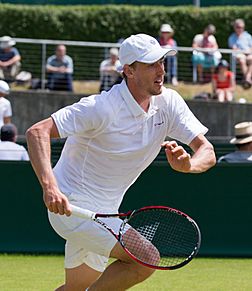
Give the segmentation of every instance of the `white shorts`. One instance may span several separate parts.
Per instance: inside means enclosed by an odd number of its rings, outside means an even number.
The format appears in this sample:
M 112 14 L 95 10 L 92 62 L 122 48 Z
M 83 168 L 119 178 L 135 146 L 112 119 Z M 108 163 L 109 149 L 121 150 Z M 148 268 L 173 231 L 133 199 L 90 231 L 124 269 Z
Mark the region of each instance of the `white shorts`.
M 99 272 L 103 272 L 107 264 L 110 253 L 117 241 L 115 237 L 107 230 L 104 227 L 93 221 L 75 217 L 72 215 L 69 217 L 48 212 L 50 222 L 55 231 L 66 240 L 65 251 L 65 268 L 74 268 L 84 263 Z M 117 233 L 118 233 L 122 220 L 118 218 L 104 218 L 104 222 L 112 228 Z

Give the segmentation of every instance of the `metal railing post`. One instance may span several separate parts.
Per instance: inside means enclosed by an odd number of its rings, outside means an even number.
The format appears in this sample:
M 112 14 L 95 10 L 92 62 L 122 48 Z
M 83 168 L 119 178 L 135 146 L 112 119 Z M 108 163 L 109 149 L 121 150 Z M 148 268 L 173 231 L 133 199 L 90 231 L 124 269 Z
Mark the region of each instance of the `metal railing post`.
M 42 43 L 42 52 L 41 69 L 41 89 L 44 90 L 45 90 L 46 80 L 46 43 Z

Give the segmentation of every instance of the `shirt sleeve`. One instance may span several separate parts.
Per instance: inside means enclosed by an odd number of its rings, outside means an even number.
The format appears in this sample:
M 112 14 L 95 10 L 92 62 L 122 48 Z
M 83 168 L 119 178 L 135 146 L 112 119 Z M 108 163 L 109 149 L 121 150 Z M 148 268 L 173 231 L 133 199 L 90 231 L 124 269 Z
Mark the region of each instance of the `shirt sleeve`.
M 51 115 L 55 123 L 59 133 L 60 137 L 63 138 L 73 135 L 81 135 L 88 138 L 93 137 L 101 132 L 106 126 L 109 120 L 109 115 L 102 103 L 103 103 L 101 95 L 95 95 L 83 98 L 78 102 L 71 105 L 63 108 L 56 112 Z
M 69 74 L 70 72 L 72 75 L 73 71 L 73 67 L 74 69 L 73 65 L 73 61 L 71 57 L 69 56 L 67 56 L 68 66 L 67 66 L 69 70 Z
M 23 146 L 23 153 L 21 159 L 21 160 L 25 161 L 29 161 L 29 159 L 30 161 L 29 156 L 25 148 Z
M 201 46 L 202 44 L 203 36 L 201 34 L 197 34 L 197 36 L 196 34 L 193 40 L 193 43 L 197 44 L 197 46 Z
M 52 66 L 53 61 L 55 58 L 54 54 L 53 56 L 50 56 L 47 60 L 46 66 L 47 65 Z
M 12 50 L 14 56 L 20 56 L 20 54 L 17 48 L 13 47 Z
M 233 48 L 234 44 L 234 42 L 233 35 L 230 35 L 228 39 L 228 46 L 229 48 Z
M 4 113 L 4 117 L 11 117 L 12 115 L 12 109 L 11 104 L 9 100 L 7 100 L 6 105 L 6 107 Z
M 167 110 L 169 117 L 167 135 L 168 136 L 181 142 L 188 145 L 190 144 L 192 140 L 200 134 L 205 134 L 208 130 L 195 116 L 191 111 L 187 105 L 184 100 L 176 91 L 172 91 L 168 105 L 168 110 Z

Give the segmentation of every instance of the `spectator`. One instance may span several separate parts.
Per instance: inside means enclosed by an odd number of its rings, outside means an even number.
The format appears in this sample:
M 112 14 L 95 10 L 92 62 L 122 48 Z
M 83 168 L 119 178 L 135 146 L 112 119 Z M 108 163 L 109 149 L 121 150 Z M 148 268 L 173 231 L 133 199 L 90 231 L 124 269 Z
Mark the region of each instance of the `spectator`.
M 11 82 L 15 80 L 15 78 L 19 72 L 21 67 L 21 62 L 20 64 L 21 57 L 18 50 L 14 47 L 13 46 L 17 43 L 11 37 L 7 36 L 4 36 L 0 38 L 0 79 L 5 80 L 8 82 Z
M 216 29 L 214 25 L 210 24 L 204 29 L 203 34 L 198 34 L 194 37 L 192 46 L 194 50 L 193 49 L 193 54 L 192 58 L 193 64 L 197 66 L 198 78 L 200 82 L 204 82 L 203 75 L 203 68 L 210 68 L 212 73 L 214 72 L 214 69 L 218 64 L 221 58 L 221 54 L 218 50 L 218 45 L 215 37 L 214 36 Z
M 116 48 L 111 48 L 109 52 L 110 54 L 110 58 L 103 60 L 100 65 L 100 92 L 103 91 L 107 91 L 111 89 L 113 85 L 121 82 L 122 80 L 121 74 L 119 73 L 118 68 L 120 67 L 120 63 L 118 59 L 118 49 Z
M 12 109 L 10 101 L 5 98 L 5 96 L 9 94 L 10 89 L 8 83 L 2 80 L 0 80 L 0 129 L 4 124 L 11 123 Z
M 252 65 L 252 36 L 246 31 L 245 30 L 245 22 L 241 19 L 236 19 L 234 23 L 234 32 L 229 36 L 228 41 L 228 46 L 232 49 L 234 50 L 234 56 L 236 60 L 239 64 L 243 75 L 243 84 L 245 89 L 249 88 L 251 87 Z
M 6 124 L 1 127 L 1 132 L 0 153 L 0 160 L 29 160 L 29 158 L 28 154 L 26 150 L 23 146 L 16 144 L 17 134 L 17 130 L 15 125 L 10 123 Z
M 232 101 L 235 88 L 235 81 L 233 72 L 229 71 L 229 63 L 225 60 L 221 60 L 216 69 L 216 72 L 212 77 L 213 92 L 215 97 L 221 102 L 228 101 Z
M 66 46 L 61 44 L 56 47 L 55 55 L 50 56 L 47 61 L 46 69 L 48 74 L 48 89 L 52 90 L 63 91 L 73 91 L 72 79 L 73 69 L 73 62 L 71 57 L 67 55 L 66 54 Z
M 160 29 L 160 36 L 158 40 L 161 46 L 163 47 L 172 48 L 176 50 L 177 50 L 177 42 L 173 39 L 174 31 L 170 25 L 168 24 L 163 24 Z M 175 55 L 173 56 L 167 56 L 165 60 L 165 68 L 167 68 L 167 74 L 171 77 L 171 81 L 172 85 L 176 86 L 178 85 L 177 76 L 177 56 Z
M 252 161 L 252 122 L 242 122 L 237 124 L 236 124 L 234 128 L 235 133 L 235 137 L 230 140 L 230 143 L 236 145 L 237 149 L 236 151 L 223 156 L 219 158 L 218 162 L 237 163 L 241 162 L 242 163 L 251 163 Z

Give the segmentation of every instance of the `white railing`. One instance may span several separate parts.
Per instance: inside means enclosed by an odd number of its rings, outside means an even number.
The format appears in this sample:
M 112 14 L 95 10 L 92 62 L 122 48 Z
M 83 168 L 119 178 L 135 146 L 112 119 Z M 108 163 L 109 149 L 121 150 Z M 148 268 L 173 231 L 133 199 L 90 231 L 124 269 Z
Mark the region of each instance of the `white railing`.
M 74 72 L 73 79 L 75 82 L 80 81 L 95 81 L 99 83 L 100 76 L 99 71 L 100 62 L 109 56 L 109 49 L 112 47 L 120 47 L 120 43 L 89 42 L 85 41 L 52 40 L 46 39 L 38 39 L 16 38 L 16 46 L 20 52 L 22 59 L 22 70 L 31 72 L 33 78 L 40 79 L 41 81 L 41 89 L 46 89 L 46 80 L 47 76 L 46 71 L 46 62 L 48 57 L 54 53 L 56 45 L 63 44 L 67 46 L 67 54 L 73 58 L 74 66 Z M 197 70 L 192 64 L 192 54 L 193 48 L 189 47 L 178 47 L 177 61 L 178 65 L 178 78 L 180 81 L 191 82 L 197 82 Z M 233 55 L 233 51 L 229 49 L 219 49 L 222 55 L 222 57 L 229 61 L 232 72 L 236 72 L 236 64 Z M 167 81 L 170 82 L 170 77 L 167 73 Z

